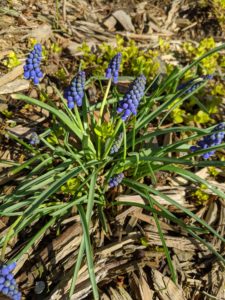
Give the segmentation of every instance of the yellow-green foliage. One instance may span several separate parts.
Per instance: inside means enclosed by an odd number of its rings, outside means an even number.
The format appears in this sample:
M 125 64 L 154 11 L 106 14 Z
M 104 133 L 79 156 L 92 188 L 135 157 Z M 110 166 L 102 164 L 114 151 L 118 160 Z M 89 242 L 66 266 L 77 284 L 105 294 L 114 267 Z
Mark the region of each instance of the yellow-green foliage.
M 52 133 L 48 136 L 47 141 L 49 144 L 56 145 L 60 144 L 59 141 L 59 139 L 58 138 L 62 136 L 63 136 L 64 132 L 63 128 L 61 127 L 58 128 L 54 130 L 56 131 L 52 132 L 50 132 Z
M 172 119 L 174 124 L 176 124 L 183 123 L 184 121 L 184 117 L 185 119 L 186 114 L 185 110 L 181 109 L 180 107 L 176 107 L 175 110 L 174 108 L 170 115 Z
M 214 81 L 209 82 L 206 88 L 202 89 L 197 95 L 199 101 L 203 103 L 209 113 L 209 114 L 202 110 L 196 106 L 196 96 L 193 96 L 181 106 L 177 107 L 171 115 L 172 119 L 174 123 L 187 123 L 194 122 L 199 124 L 214 123 L 214 121 L 210 115 L 218 112 L 218 106 L 222 101 L 222 97 L 225 93 L 225 86 L 224 82 Z M 225 67 L 225 58 L 219 53 L 215 53 L 202 60 L 197 70 L 190 70 L 185 76 L 186 80 L 190 79 L 197 72 L 198 75 L 214 74 L 219 68 L 222 69 Z M 217 46 L 213 38 L 213 37 L 203 39 L 197 47 L 194 43 L 189 42 L 183 44 L 183 49 L 185 54 L 187 58 L 191 61 L 201 56 L 208 51 Z
M 94 75 L 98 75 L 101 76 L 105 74 L 105 69 L 106 69 L 111 58 L 119 52 L 123 53 L 122 54 L 122 61 L 121 65 L 120 70 L 123 75 L 135 76 L 142 73 L 149 79 L 153 79 L 158 72 L 160 67 L 159 59 L 158 58 L 160 54 L 164 53 L 169 50 L 169 44 L 162 39 L 159 40 L 159 46 L 157 50 L 150 50 L 144 51 L 139 49 L 135 42 L 132 40 L 126 43 L 122 37 L 117 36 L 116 41 L 116 46 L 114 47 L 106 43 L 100 44 L 98 53 L 93 53 L 90 47 L 85 43 L 83 43 L 80 49 L 83 53 L 82 68 L 89 68 L 93 71 Z
M 220 173 L 219 170 L 212 166 L 208 168 L 208 172 L 211 176 L 215 177 Z
M 72 178 L 68 180 L 65 184 L 66 185 L 61 186 L 61 192 L 66 193 L 64 194 L 69 194 L 74 195 L 77 189 L 80 185 L 80 180 L 77 178 Z
M 13 114 L 13 112 L 7 110 L 7 109 L 0 112 L 7 118 L 11 118 Z
M 115 46 L 104 43 L 98 45 L 98 51 L 94 52 L 92 50 L 86 43 L 83 43 L 80 49 L 83 53 L 83 57 L 81 63 L 83 69 L 90 69 L 94 75 L 100 76 L 104 76 L 106 69 L 111 58 L 119 52 L 122 52 L 122 61 L 120 69 L 121 74 L 129 76 L 136 76 L 143 72 L 149 82 L 161 71 L 160 60 L 161 55 L 170 52 L 170 43 L 160 38 L 159 39 L 158 47 L 153 50 L 141 50 L 133 40 L 125 42 L 123 38 L 117 35 L 116 44 Z M 209 113 L 209 114 L 199 108 L 196 104 L 196 96 L 193 96 L 183 104 L 177 105 L 170 115 L 173 123 L 177 124 L 181 123 L 188 124 L 194 122 L 199 124 L 214 123 L 214 120 L 209 115 L 217 113 L 218 106 L 221 102 L 221 96 L 225 94 L 224 84 L 219 82 L 216 85 L 214 81 L 210 87 L 210 81 L 208 87 L 201 90 L 197 96 L 199 101 L 203 103 Z M 218 67 L 225 68 L 225 58 L 217 52 L 209 57 L 203 59 L 198 68 L 190 70 L 185 74 L 185 80 L 190 80 L 193 76 L 200 75 L 213 74 Z M 184 43 L 183 48 L 187 58 L 190 62 L 202 55 L 216 46 L 214 39 L 211 37 L 202 40 L 197 47 L 194 43 Z M 173 69 L 173 66 L 169 64 L 165 64 L 164 68 L 167 74 Z
M 183 48 L 190 60 L 192 60 L 199 57 L 208 51 L 216 47 L 215 41 L 214 41 L 213 37 L 209 37 L 202 40 L 197 47 L 193 43 L 189 42 L 184 43 Z M 199 66 L 200 66 L 200 72 L 205 75 L 208 74 L 213 74 L 216 70 L 219 63 L 219 53 L 215 53 L 211 55 L 202 60 Z
M 12 51 L 12 52 L 9 53 L 6 59 L 3 60 L 3 64 L 10 69 L 12 69 L 21 64 L 20 63 L 20 62 L 18 58 L 16 53 Z
M 62 82 L 66 83 L 67 79 L 67 75 L 64 69 L 63 68 L 59 68 L 57 72 L 55 74 L 56 77 Z
M 224 27 L 225 21 L 225 0 L 212 0 L 212 3 L 215 15 L 216 15 L 217 19 L 219 22 L 222 28 Z
M 196 204 L 200 204 L 199 205 L 203 204 L 207 201 L 209 200 L 209 194 L 208 194 L 204 191 L 208 188 L 205 185 L 201 184 L 199 188 L 195 191 L 192 194 L 192 195 L 196 200 Z
M 114 127 L 112 123 L 113 122 L 105 122 L 100 126 L 97 125 L 94 130 L 97 136 L 101 137 L 101 138 L 104 142 L 108 137 L 112 136 L 112 135 L 114 131 Z
M 62 47 L 60 47 L 57 43 L 53 43 L 52 45 L 51 43 L 51 51 L 56 54 L 60 54 L 62 51 Z

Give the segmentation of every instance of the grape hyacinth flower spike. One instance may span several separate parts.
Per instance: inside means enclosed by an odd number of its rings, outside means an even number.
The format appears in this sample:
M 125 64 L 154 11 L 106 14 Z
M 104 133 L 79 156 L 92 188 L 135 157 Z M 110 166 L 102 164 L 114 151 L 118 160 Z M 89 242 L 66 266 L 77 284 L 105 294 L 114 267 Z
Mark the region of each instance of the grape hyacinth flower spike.
M 122 54 L 121 53 L 117 53 L 112 59 L 109 64 L 107 69 L 106 70 L 106 78 L 108 79 L 112 78 L 113 79 L 113 83 L 117 83 L 118 82 L 119 70 L 121 62 L 122 56 Z
M 144 75 L 140 75 L 140 76 L 136 78 L 130 86 L 127 92 L 123 98 L 119 103 L 119 105 L 117 109 L 117 113 L 122 114 L 121 118 L 124 122 L 131 114 L 136 115 L 137 113 L 137 109 L 139 105 L 141 98 L 143 97 L 146 83 L 146 79 Z
M 206 135 L 208 136 L 203 137 L 203 139 L 197 142 L 197 146 L 194 146 L 190 147 L 190 151 L 193 152 L 211 147 L 218 145 L 219 145 L 223 142 L 225 135 L 225 123 L 220 123 L 212 130 L 211 135 Z M 212 156 L 215 152 L 215 150 L 213 150 L 206 153 L 202 154 L 203 159 L 207 159 Z M 221 132 L 215 133 L 213 132 L 219 131 L 221 130 Z
M 0 266 L 0 292 L 4 295 L 8 297 L 13 300 L 20 300 L 21 298 L 21 294 L 18 290 L 18 287 L 14 278 L 14 276 L 12 273 L 13 269 L 16 267 L 16 263 L 14 262 L 8 265 L 4 265 Z
M 179 85 L 177 89 L 177 90 L 181 90 L 186 88 L 193 83 L 193 85 L 189 87 L 190 88 L 186 90 L 185 94 L 188 94 L 192 92 L 201 86 L 203 82 L 205 82 L 207 80 L 211 80 L 213 79 L 213 75 L 209 75 L 211 74 L 207 75 L 203 75 L 198 78 L 200 81 L 195 82 L 196 79 L 192 79 L 184 83 Z
M 30 141 L 30 144 L 34 146 L 39 144 L 40 142 L 39 136 L 38 136 L 36 132 L 32 132 L 30 136 L 29 143 Z
M 118 152 L 121 146 L 123 138 L 123 132 L 121 132 L 118 137 L 118 138 L 113 145 L 110 151 L 110 154 L 113 154 Z
M 33 49 L 28 56 L 25 63 L 24 70 L 24 78 L 27 79 L 32 79 L 35 85 L 39 84 L 39 80 L 43 77 L 43 74 L 40 68 L 40 64 L 42 57 L 42 48 L 41 44 L 36 44 Z
M 125 174 L 121 173 L 114 176 L 115 177 L 110 178 L 109 183 L 109 187 L 112 188 L 118 186 L 122 181 L 124 177 L 124 175 Z
M 68 106 L 71 110 L 76 105 L 79 107 L 83 106 L 82 105 L 82 100 L 84 96 L 85 80 L 85 72 L 83 71 L 79 71 L 75 77 L 73 79 L 70 85 L 70 86 L 65 89 L 64 96 L 67 100 L 68 104 Z

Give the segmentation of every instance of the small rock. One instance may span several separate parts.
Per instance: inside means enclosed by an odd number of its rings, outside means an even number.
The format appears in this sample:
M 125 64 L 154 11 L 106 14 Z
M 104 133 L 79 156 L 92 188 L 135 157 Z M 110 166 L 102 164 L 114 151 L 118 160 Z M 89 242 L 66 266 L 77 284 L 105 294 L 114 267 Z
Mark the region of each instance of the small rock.
M 32 91 L 31 91 L 29 96 L 32 98 L 37 99 L 38 98 L 38 94 L 36 89 L 32 89 Z
M 35 284 L 34 290 L 35 294 L 39 294 L 43 293 L 44 290 L 46 285 L 44 281 L 36 281 Z
M 52 95 L 54 91 L 52 87 L 51 86 L 47 86 L 46 92 L 48 96 Z

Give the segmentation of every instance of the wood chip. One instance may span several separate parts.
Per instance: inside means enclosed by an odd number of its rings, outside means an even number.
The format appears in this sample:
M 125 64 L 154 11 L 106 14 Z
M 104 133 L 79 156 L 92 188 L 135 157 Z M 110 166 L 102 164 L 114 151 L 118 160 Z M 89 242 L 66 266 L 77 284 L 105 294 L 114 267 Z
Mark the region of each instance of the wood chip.
M 25 90 L 29 89 L 30 84 L 28 80 L 22 79 L 17 79 L 4 85 L 0 87 L 0 94 L 9 94 Z
M 4 75 L 5 76 L 0 77 L 0 86 L 1 88 L 4 84 L 5 85 L 14 80 L 19 76 L 22 75 L 24 70 L 23 69 L 23 65 L 20 65 L 16 67 L 11 71 Z
M 166 233 L 167 234 L 164 234 L 165 241 L 168 248 L 175 248 L 179 250 L 184 251 L 188 248 L 188 251 L 198 251 L 200 252 L 207 251 L 207 247 L 202 244 L 198 241 L 193 238 L 190 237 L 188 238 L 184 236 L 177 236 L 175 237 L 170 235 Z M 158 233 L 153 231 L 154 227 L 147 225 L 144 227 L 145 233 L 145 237 L 147 238 L 150 245 L 162 246 L 162 242 Z
M 165 276 L 158 271 L 156 270 L 152 270 L 153 283 L 156 290 L 161 300 L 186 300 L 186 299 L 181 288 L 174 284 L 172 280 L 169 277 Z
M 35 27 L 29 34 L 24 36 L 23 39 L 30 37 L 34 38 L 38 41 L 36 42 L 43 42 L 49 40 L 49 39 L 52 35 L 52 30 L 50 25 L 48 24 L 41 24 L 43 25 L 39 25 L 36 29 Z
M 157 190 L 169 197 L 173 200 L 182 205 L 186 207 L 189 207 L 189 205 L 186 200 L 185 197 L 186 191 L 185 187 L 177 187 L 166 186 L 162 187 L 158 187 Z M 141 197 L 139 195 L 125 196 L 127 195 L 122 195 L 116 198 L 117 201 L 126 202 L 130 202 L 142 204 L 146 205 L 146 201 Z M 151 194 L 151 197 L 162 205 L 171 206 L 171 204 L 163 198 L 159 196 Z
M 104 24 L 107 28 L 109 31 L 115 31 L 115 26 L 117 22 L 114 16 L 111 16 L 105 20 Z
M 135 29 L 132 23 L 131 18 L 127 13 L 122 10 L 118 10 L 116 11 L 112 14 L 123 27 L 126 31 L 131 32 L 135 32 Z

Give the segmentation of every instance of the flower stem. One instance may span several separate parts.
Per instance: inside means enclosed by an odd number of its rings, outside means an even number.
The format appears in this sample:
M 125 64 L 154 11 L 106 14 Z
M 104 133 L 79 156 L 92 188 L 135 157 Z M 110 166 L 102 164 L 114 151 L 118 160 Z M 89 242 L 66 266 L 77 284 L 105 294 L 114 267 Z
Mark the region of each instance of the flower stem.
M 106 102 L 109 92 L 111 85 L 112 80 L 110 79 L 109 79 L 106 91 L 101 105 L 99 117 L 98 123 L 99 127 L 101 125 L 101 121 L 104 109 Z
M 104 108 L 106 104 L 107 99 L 111 85 L 112 80 L 110 79 L 109 79 L 105 94 L 104 93 L 104 97 L 101 105 L 99 116 L 98 122 L 98 126 L 101 126 L 102 119 Z M 101 156 L 101 137 L 98 136 L 97 146 L 98 148 L 98 157 L 100 160 Z
M 81 121 L 80 115 L 76 104 L 74 108 L 75 115 L 77 119 L 77 121 L 79 125 L 81 131 L 84 131 L 83 125 Z
M 126 131 L 126 126 L 124 121 L 123 124 L 123 139 L 124 149 L 123 158 L 124 162 L 125 162 L 127 154 L 127 146 Z

